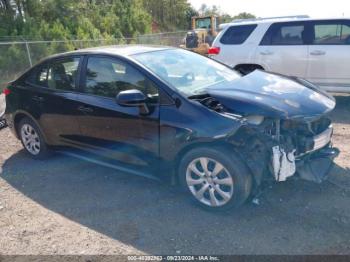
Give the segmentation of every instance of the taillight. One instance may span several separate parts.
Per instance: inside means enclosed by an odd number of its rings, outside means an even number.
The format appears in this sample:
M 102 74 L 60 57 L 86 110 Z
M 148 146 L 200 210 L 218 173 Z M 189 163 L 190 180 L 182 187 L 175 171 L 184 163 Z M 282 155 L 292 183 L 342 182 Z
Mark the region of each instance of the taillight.
M 220 47 L 210 47 L 208 51 L 208 54 L 211 55 L 218 55 L 220 52 Z
M 10 94 L 11 92 L 11 91 L 8 87 L 3 90 L 3 94 L 6 96 Z

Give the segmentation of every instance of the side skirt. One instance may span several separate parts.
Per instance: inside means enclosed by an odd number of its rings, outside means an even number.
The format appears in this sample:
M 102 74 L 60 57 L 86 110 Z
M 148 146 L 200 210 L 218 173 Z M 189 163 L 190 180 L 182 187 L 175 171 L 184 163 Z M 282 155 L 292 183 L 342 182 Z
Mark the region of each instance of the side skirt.
M 87 154 L 78 152 L 74 152 L 66 150 L 56 150 L 56 152 L 67 156 L 76 158 L 85 161 L 109 168 L 110 168 L 123 172 L 139 176 L 158 181 L 162 181 L 159 178 L 149 172 L 145 171 L 140 171 L 136 170 L 136 166 L 135 169 L 129 167 L 123 166 L 125 165 L 115 163 L 111 163 L 107 161 L 101 160 L 94 158 L 91 154 Z

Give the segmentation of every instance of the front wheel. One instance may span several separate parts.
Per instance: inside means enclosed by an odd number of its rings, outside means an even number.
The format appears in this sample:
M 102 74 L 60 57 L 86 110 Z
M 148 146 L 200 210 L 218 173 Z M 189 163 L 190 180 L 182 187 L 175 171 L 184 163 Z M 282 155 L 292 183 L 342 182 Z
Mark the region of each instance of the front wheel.
M 232 152 L 225 149 L 201 147 L 192 150 L 187 153 L 180 162 L 179 171 L 179 178 L 182 186 L 192 197 L 198 204 L 205 208 L 213 210 L 226 210 L 241 205 L 250 195 L 252 182 L 250 173 L 240 159 Z

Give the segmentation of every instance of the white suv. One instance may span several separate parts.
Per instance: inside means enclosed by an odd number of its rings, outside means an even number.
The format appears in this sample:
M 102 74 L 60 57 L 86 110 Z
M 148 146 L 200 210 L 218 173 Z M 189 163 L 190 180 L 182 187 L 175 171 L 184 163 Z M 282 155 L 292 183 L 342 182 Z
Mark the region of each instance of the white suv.
M 245 74 L 257 69 L 261 69 L 275 72 L 287 75 L 304 78 L 318 85 L 324 90 L 336 92 L 350 92 L 350 19 L 338 18 L 340 19 L 313 19 L 303 16 L 261 19 L 241 20 L 226 24 L 213 43 L 209 53 L 212 58 L 228 65 L 236 69 Z

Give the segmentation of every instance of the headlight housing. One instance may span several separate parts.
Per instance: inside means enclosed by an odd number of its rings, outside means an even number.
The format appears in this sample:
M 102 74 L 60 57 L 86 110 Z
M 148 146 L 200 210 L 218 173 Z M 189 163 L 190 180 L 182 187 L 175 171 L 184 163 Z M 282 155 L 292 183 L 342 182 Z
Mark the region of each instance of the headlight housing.
M 248 115 L 250 116 L 246 116 L 245 118 L 248 123 L 254 125 L 260 125 L 264 120 L 264 116 L 258 115 Z

